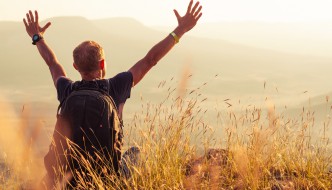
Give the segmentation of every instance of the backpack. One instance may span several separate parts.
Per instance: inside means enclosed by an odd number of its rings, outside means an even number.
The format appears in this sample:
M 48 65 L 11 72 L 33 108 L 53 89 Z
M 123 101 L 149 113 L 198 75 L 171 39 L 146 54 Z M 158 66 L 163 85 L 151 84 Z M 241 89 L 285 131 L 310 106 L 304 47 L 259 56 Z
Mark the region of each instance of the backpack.
M 112 168 L 118 176 L 121 158 L 121 150 L 123 134 L 122 129 L 122 121 L 117 111 L 117 108 L 111 96 L 109 94 L 109 80 L 87 81 L 83 80 L 73 83 L 71 87 L 73 91 L 61 102 L 58 108 L 57 119 L 52 142 L 48 153 L 44 159 L 45 166 L 49 176 L 55 178 L 60 174 L 71 170 L 71 173 L 75 173 L 78 169 L 82 172 L 86 172 L 80 162 L 81 156 L 100 167 L 98 160 L 103 164 L 109 160 L 109 165 L 105 168 Z M 74 143 L 74 146 L 68 146 L 69 141 Z

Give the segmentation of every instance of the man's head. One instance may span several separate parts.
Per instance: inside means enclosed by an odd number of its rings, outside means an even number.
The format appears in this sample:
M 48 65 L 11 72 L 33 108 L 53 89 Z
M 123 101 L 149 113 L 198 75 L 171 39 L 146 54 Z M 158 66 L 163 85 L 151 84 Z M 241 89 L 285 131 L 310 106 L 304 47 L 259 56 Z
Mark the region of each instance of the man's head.
M 89 76 L 89 78 L 96 76 L 96 78 L 100 77 L 100 74 L 102 78 L 105 76 L 105 72 L 104 51 L 102 47 L 97 43 L 93 41 L 86 41 L 84 42 L 83 42 L 74 49 L 73 53 L 74 63 L 73 65 L 81 74 L 83 79 L 84 78 L 83 76 Z

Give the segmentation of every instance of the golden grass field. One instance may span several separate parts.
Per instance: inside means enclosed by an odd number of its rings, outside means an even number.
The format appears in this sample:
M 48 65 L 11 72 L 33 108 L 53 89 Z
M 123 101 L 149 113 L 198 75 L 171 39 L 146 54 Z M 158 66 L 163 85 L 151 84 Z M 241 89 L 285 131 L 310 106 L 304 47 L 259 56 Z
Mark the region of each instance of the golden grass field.
M 128 178 L 118 178 L 113 175 L 101 178 L 101 172 L 92 166 L 93 164 L 77 155 L 77 159 L 89 170 L 89 177 L 78 176 L 78 189 L 238 189 L 271 189 L 275 190 L 298 189 L 332 189 L 332 151 L 329 136 L 331 105 L 329 97 L 326 97 L 326 119 L 320 124 L 315 124 L 315 113 L 305 108 L 294 117 L 278 111 L 270 101 L 264 100 L 264 106 L 248 106 L 236 111 L 231 108 L 220 111 L 216 110 L 216 126 L 211 126 L 206 120 L 206 114 L 207 110 L 203 108 L 206 100 L 201 89 L 206 83 L 192 90 L 185 90 L 186 81 L 182 80 L 178 87 L 169 87 L 163 83 L 158 86 L 167 92 L 163 99 L 157 104 L 142 101 L 141 111 L 134 115 L 133 120 L 129 123 L 130 129 L 125 130 L 126 141 L 124 150 L 134 145 L 140 149 L 139 163 L 129 165 L 132 176 Z M 45 173 L 42 164 L 42 157 L 38 156 L 37 144 L 36 140 L 41 133 L 42 124 L 36 124 L 33 130 L 26 133 L 29 120 L 22 109 L 22 114 L 15 119 L 9 120 L 14 113 L 10 106 L 3 103 L 0 107 L 2 131 L 0 137 L 2 159 L 0 167 L 0 189 L 37 189 L 41 178 Z M 101 167 L 108 167 L 106 159 Z

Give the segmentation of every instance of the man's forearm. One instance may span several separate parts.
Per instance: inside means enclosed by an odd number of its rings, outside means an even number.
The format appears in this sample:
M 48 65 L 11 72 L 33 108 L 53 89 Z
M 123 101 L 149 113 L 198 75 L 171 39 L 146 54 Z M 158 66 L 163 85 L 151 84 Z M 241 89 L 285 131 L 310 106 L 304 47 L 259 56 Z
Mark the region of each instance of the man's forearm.
M 150 62 L 150 64 L 154 65 L 162 59 L 172 48 L 175 44 L 176 42 L 173 36 L 172 35 L 168 35 L 168 36 L 151 48 L 151 49 L 146 56 Z M 178 27 L 173 31 L 177 36 L 179 38 L 181 38 L 185 32 L 184 30 L 179 27 Z
M 176 40 L 170 33 L 168 36 L 151 48 L 144 58 L 139 61 L 131 68 L 129 70 L 133 75 L 133 86 L 137 85 L 149 70 L 161 60 L 172 48 L 176 43 L 177 38 Z M 175 33 L 178 38 L 181 38 L 185 32 L 181 27 L 177 27 L 173 32 Z
M 44 39 L 40 40 L 40 41 L 36 43 L 36 45 L 40 54 L 48 66 L 50 67 L 53 65 L 51 64 L 56 64 L 58 61 L 54 53 L 47 44 L 45 40 Z
M 149 70 L 161 60 L 172 48 L 179 40 L 183 35 L 194 27 L 199 19 L 202 15 L 201 10 L 202 8 L 197 1 L 193 8 L 193 0 L 191 0 L 188 6 L 188 8 L 186 13 L 182 18 L 174 8 L 174 12 L 177 18 L 178 22 L 178 27 L 174 31 L 161 41 L 151 48 L 144 58 L 138 61 L 134 66 L 129 69 L 133 76 L 133 86 L 137 85 Z
M 56 86 L 58 78 L 62 76 L 66 76 L 65 72 L 63 68 L 59 63 L 54 53 L 46 43 L 44 39 L 43 39 L 36 43 L 36 45 L 40 54 L 48 66 L 53 80 L 54 85 Z

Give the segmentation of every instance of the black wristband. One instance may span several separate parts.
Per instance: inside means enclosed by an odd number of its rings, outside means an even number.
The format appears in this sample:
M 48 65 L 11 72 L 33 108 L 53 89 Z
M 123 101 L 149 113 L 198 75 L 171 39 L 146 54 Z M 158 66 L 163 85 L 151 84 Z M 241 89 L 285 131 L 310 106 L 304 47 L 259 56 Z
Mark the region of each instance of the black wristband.
M 32 44 L 35 45 L 36 45 L 36 43 L 42 39 L 44 38 L 39 34 L 34 34 L 32 38 Z

